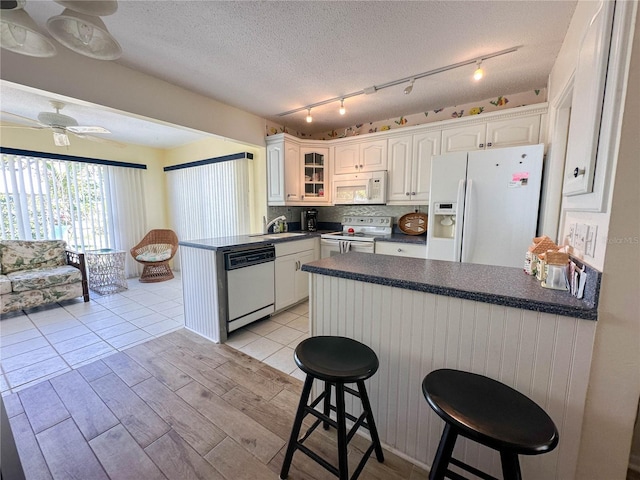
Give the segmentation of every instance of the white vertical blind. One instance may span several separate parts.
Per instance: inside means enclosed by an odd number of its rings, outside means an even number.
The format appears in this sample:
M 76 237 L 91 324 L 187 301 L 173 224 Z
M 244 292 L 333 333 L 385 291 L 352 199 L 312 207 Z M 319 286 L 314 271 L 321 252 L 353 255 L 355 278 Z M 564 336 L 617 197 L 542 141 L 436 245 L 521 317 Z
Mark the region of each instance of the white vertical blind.
M 171 222 L 180 240 L 190 240 L 246 234 L 250 231 L 249 178 L 250 173 L 249 160 L 245 159 L 227 161 L 169 171 L 167 173 L 168 193 Z
M 105 215 L 103 221 L 109 223 L 109 244 L 116 248 L 127 252 L 141 240 L 146 233 L 146 220 L 142 171 L 137 169 L 109 166 L 104 169 L 105 184 L 107 195 L 110 200 L 110 215 Z M 140 276 L 143 267 L 128 253 L 125 257 L 125 271 L 128 276 Z

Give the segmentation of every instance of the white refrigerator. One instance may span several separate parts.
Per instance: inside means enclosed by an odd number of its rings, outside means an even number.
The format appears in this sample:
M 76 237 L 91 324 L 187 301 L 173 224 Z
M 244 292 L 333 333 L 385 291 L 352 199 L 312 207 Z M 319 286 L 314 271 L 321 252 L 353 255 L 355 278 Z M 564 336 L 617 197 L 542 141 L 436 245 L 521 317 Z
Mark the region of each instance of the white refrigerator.
M 434 157 L 431 170 L 430 201 L 427 238 L 427 259 L 433 259 L 515 267 L 523 267 L 526 251 L 536 233 L 541 186 L 544 144 L 467 152 L 450 153 Z

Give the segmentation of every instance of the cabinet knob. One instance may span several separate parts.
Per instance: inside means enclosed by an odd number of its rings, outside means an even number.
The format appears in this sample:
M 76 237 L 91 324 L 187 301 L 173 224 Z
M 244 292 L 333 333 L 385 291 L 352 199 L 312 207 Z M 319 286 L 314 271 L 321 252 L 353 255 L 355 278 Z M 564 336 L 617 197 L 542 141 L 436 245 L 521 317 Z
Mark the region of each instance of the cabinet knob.
M 480 143 L 479 146 L 479 148 L 484 148 L 484 143 Z
M 398 252 L 402 252 L 403 250 L 400 248 L 397 249 Z
M 489 141 L 487 144 L 488 147 L 491 147 L 492 145 L 491 141 L 490 143 Z
M 406 196 L 410 196 L 410 192 L 406 192 Z
M 581 169 L 577 167 L 576 167 L 573 172 L 574 179 L 575 178 L 576 178 L 585 174 L 585 168 Z
M 361 169 L 363 169 L 363 165 L 361 163 L 360 168 Z
M 411 192 L 411 195 L 415 196 L 416 194 L 416 192 Z

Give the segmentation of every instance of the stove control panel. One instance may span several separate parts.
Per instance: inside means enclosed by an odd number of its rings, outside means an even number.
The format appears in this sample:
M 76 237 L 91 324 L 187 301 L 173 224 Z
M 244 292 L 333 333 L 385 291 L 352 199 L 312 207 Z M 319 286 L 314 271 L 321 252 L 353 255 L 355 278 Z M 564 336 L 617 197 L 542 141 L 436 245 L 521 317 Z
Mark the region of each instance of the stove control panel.
M 363 225 L 375 227 L 392 227 L 392 217 L 384 216 L 344 216 L 342 221 L 343 226 L 354 226 Z

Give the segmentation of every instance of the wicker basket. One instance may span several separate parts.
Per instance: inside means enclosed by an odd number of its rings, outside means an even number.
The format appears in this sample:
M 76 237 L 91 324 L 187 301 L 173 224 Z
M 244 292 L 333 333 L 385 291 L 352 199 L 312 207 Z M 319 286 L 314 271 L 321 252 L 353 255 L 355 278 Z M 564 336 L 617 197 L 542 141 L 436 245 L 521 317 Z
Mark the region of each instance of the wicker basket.
M 408 235 L 419 235 L 426 234 L 427 228 L 428 215 L 426 213 L 418 212 L 412 212 L 404 215 L 399 219 L 398 224 L 399 229 L 404 233 Z

